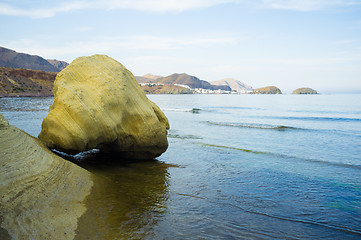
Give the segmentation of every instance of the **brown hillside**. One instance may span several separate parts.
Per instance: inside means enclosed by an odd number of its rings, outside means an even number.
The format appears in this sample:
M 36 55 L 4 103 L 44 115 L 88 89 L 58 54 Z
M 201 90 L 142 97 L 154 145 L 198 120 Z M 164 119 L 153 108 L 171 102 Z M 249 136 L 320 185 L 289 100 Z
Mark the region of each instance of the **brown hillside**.
M 175 84 L 186 85 L 193 89 L 198 88 L 209 89 L 214 90 L 223 89 L 221 90 L 231 91 L 231 87 L 224 85 L 213 85 L 206 81 L 200 79 L 194 76 L 189 75 L 185 73 L 180 74 L 176 73 L 173 74 L 166 77 L 158 77 L 160 78 L 152 77 L 146 77 L 149 76 L 155 76 L 153 75 L 146 75 L 142 77 L 138 76 L 136 76 L 137 81 L 141 83 L 160 83 L 164 84 L 169 85 Z
M 52 96 L 53 83 L 54 83 L 57 73 L 51 72 L 46 72 L 38 70 L 30 70 L 22 69 L 6 68 L 0 67 L 0 97 L 5 97 L 38 96 Z
M 48 62 L 58 69 L 59 69 L 59 71 L 63 70 L 65 68 L 69 65 L 67 62 L 54 59 L 47 59 Z

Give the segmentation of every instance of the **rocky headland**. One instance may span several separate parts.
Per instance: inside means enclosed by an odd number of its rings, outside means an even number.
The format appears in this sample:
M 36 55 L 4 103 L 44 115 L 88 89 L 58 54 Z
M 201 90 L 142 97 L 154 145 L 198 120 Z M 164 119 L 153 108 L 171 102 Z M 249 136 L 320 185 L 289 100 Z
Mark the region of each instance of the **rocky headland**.
M 252 90 L 254 91 L 250 93 L 252 94 L 282 94 L 281 90 L 277 87 L 273 86 L 269 86 L 267 87 L 259 88 Z
M 294 94 L 317 94 L 317 91 L 313 89 L 309 88 L 299 88 L 295 90 L 291 93 Z

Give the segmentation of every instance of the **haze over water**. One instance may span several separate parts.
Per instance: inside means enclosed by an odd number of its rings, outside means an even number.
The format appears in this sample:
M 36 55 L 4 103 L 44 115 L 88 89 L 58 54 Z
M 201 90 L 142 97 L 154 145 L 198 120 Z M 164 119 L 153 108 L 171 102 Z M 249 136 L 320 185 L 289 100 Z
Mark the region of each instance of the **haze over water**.
M 72 160 L 96 174 L 100 179 L 95 187 L 99 190 L 88 199 L 88 206 L 93 207 L 80 219 L 77 239 L 85 239 L 87 234 L 105 239 L 293 239 L 361 239 L 361 159 L 360 155 L 361 135 L 361 95 L 314 95 L 310 96 L 292 95 L 148 95 L 165 113 L 171 125 L 168 136 L 169 149 L 155 161 L 114 163 L 113 157 L 95 153 L 79 154 Z M 47 115 L 52 98 L 32 98 L 4 99 L 0 100 L 0 111 L 12 124 L 35 136 L 40 132 L 42 119 Z M 93 216 L 90 221 L 86 216 Z

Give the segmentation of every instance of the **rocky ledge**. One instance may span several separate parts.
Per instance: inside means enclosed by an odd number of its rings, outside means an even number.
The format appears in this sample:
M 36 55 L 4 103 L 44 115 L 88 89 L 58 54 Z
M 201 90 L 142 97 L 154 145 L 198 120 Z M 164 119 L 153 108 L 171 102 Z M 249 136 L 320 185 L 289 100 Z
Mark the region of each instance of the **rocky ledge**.
M 0 116 L 0 203 L 0 239 L 73 239 L 76 233 L 78 219 L 86 210 L 84 203 L 85 198 L 89 194 L 93 184 L 92 176 L 89 172 L 72 163 L 65 160 L 57 156 L 50 151 L 37 139 L 29 135 L 15 127 L 8 124 L 7 120 L 1 115 Z

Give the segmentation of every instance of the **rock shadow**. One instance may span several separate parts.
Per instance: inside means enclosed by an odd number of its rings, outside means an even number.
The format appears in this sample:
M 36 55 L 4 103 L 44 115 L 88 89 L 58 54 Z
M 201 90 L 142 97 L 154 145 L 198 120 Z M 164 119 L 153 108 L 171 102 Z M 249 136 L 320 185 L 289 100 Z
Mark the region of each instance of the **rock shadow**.
M 91 193 L 85 202 L 87 209 L 86 213 L 79 219 L 76 239 L 151 239 L 154 234 L 154 228 L 159 220 L 160 222 L 167 208 L 169 178 L 168 167 L 175 167 L 154 159 L 148 160 L 137 160 L 125 159 L 120 154 L 105 153 L 98 150 L 93 150 L 73 156 L 64 156 L 69 160 L 93 173 L 93 177 L 94 185 Z

